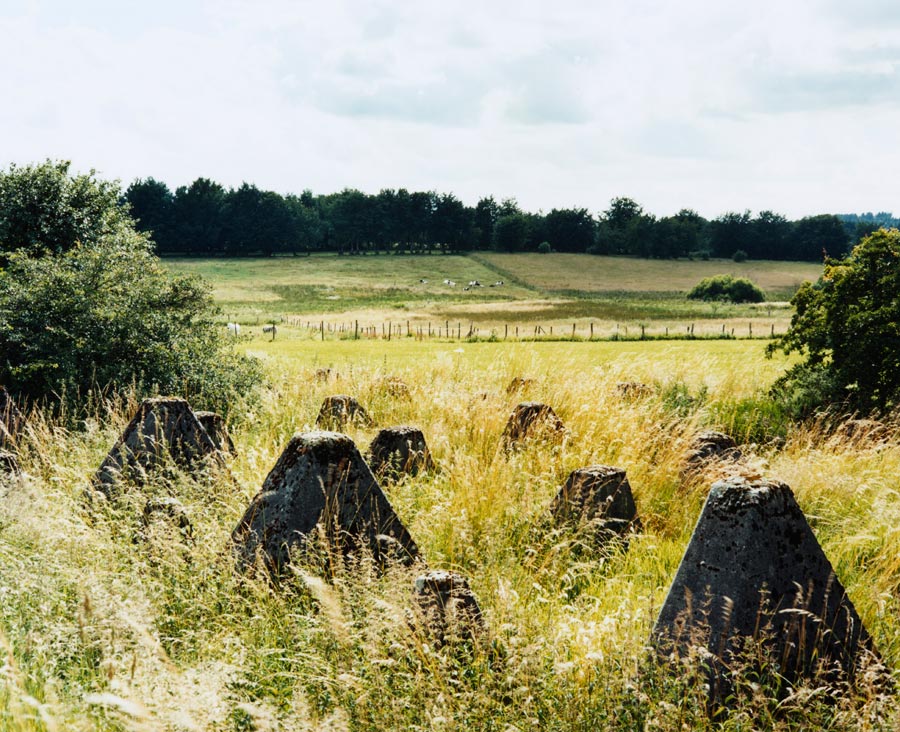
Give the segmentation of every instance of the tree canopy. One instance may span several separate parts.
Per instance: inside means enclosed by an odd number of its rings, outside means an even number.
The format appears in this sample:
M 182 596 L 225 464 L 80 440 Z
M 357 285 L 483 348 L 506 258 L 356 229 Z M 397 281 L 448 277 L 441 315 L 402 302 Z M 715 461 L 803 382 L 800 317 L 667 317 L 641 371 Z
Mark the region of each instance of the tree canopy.
M 837 405 L 846 411 L 877 412 L 883 413 L 900 407 L 900 240 L 900 231 L 883 229 L 866 236 L 845 259 L 828 258 L 821 278 L 815 283 L 805 283 L 791 300 L 796 309 L 788 332 L 769 346 L 769 353 L 779 350 L 802 355 L 803 360 L 788 371 L 776 387 L 798 415 L 804 415 L 824 406 Z

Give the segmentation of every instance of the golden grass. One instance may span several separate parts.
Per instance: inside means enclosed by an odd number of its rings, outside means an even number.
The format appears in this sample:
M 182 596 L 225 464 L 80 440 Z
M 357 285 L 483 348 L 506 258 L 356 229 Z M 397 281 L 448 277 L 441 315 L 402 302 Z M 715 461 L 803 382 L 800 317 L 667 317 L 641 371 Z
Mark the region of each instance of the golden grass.
M 761 344 L 744 342 L 680 343 L 524 344 L 309 341 L 298 339 L 247 343 L 247 349 L 265 356 L 273 385 L 243 409 L 244 420 L 232 430 L 238 452 L 230 467 L 233 476 L 156 482 L 107 506 L 88 507 L 82 496 L 88 480 L 135 405 L 116 406 L 74 432 L 34 415 L 20 451 L 26 478 L 5 482 L 0 510 L 0 623 L 9 649 L 6 669 L 0 676 L 0 718 L 4 729 L 308 730 L 313 729 L 675 729 L 710 727 L 697 677 L 648 665 L 648 632 L 682 555 L 705 495 L 705 483 L 681 481 L 681 461 L 691 434 L 702 425 L 729 428 L 735 405 L 759 396 L 785 363 L 761 359 Z M 433 567 L 456 569 L 469 577 L 489 623 L 490 635 L 473 645 L 434 646 L 409 620 L 411 572 L 397 568 L 381 579 L 364 566 L 339 572 L 329 583 L 307 566 L 280 588 L 234 574 L 228 535 L 292 433 L 311 428 L 323 397 L 335 393 L 353 393 L 382 426 L 410 422 L 422 427 L 440 470 L 384 486 L 390 499 Z M 783 449 L 757 445 L 754 465 L 790 484 L 890 668 L 900 663 L 900 491 L 900 445 L 850 445 L 813 429 L 793 429 Z M 578 550 L 569 534 L 537 532 L 550 501 L 570 471 L 597 462 L 626 468 L 645 527 L 626 552 L 596 557 Z M 811 686 L 781 704 L 748 686 L 725 724 L 728 729 L 889 729 L 897 723 L 895 694 L 873 686 L 826 705 Z M 555 446 L 536 444 L 507 456 L 497 445 L 511 407 L 524 398 L 550 403 L 569 429 L 565 441 Z M 146 536 L 140 527 L 141 506 L 148 495 L 173 495 L 184 503 L 194 527 L 193 541 L 175 533 Z M 627 379 L 654 384 L 654 394 L 638 400 L 619 399 L 614 385 Z M 410 386 L 410 399 L 393 397 L 383 388 L 386 375 L 400 378 Z M 506 386 L 515 375 L 535 379 L 524 393 L 507 396 Z M 348 432 L 362 450 L 378 429 L 353 428 Z M 315 381 L 315 368 L 332 366 L 330 382 Z

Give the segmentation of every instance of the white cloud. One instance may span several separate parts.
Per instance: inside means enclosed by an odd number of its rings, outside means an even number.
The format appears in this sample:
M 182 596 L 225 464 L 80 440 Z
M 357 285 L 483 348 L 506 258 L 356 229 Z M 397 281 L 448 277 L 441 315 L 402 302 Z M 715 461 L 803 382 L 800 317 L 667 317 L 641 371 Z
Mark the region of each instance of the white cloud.
M 125 180 L 151 175 L 177 186 L 203 174 L 232 186 L 246 180 L 281 191 L 398 187 L 453 191 L 472 204 L 481 195 L 516 196 L 527 209 L 577 205 L 600 211 L 614 195 L 628 194 L 659 215 L 690 205 L 708 216 L 731 210 L 772 208 L 794 216 L 823 211 L 898 209 L 882 181 L 898 164 L 892 138 L 899 122 L 896 67 L 900 60 L 900 15 L 891 4 L 867 0 L 855 10 L 831 0 L 729 4 L 704 0 L 583 3 L 579 1 L 464 3 L 412 2 L 168 1 L 133 9 L 115 2 L 59 2 L 26 3 L 16 12 L 0 11 L 0 165 L 58 156 Z

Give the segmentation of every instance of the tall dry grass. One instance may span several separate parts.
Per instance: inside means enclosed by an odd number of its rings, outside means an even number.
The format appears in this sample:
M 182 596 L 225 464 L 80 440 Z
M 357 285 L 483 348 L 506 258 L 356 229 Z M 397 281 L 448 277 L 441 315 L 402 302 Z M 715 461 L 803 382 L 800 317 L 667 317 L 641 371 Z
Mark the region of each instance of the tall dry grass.
M 108 405 L 74 431 L 34 413 L 19 450 L 25 477 L 4 481 L 0 503 L 0 624 L 5 661 L 0 678 L 0 728 L 16 730 L 485 729 L 892 729 L 898 723 L 895 694 L 872 677 L 830 699 L 820 682 L 779 692 L 750 666 L 725 715 L 710 719 L 700 658 L 684 658 L 676 669 L 655 660 L 648 648 L 649 630 L 683 553 L 712 476 L 684 481 L 681 464 L 693 432 L 706 425 L 740 432 L 757 443 L 741 470 L 780 478 L 789 483 L 891 670 L 900 661 L 900 494 L 900 444 L 834 439 L 823 426 L 787 427 L 765 404 L 765 373 L 754 360 L 655 352 L 595 363 L 562 350 L 555 360 L 498 345 L 492 359 L 473 364 L 450 350 L 400 362 L 347 361 L 336 367 L 340 379 L 318 384 L 309 366 L 271 358 L 272 387 L 243 408 L 244 420 L 233 427 L 237 451 L 227 474 L 161 479 L 108 503 L 84 500 L 89 478 L 137 405 Z M 410 619 L 412 570 L 397 568 L 380 577 L 367 562 L 336 568 L 328 581 L 306 565 L 279 586 L 235 574 L 228 536 L 292 433 L 312 428 L 322 398 L 333 393 L 355 394 L 382 426 L 410 422 L 422 427 L 439 467 L 435 473 L 386 485 L 388 496 L 433 567 L 457 570 L 468 576 L 489 624 L 487 635 L 438 646 Z M 626 551 L 592 554 L 568 532 L 546 529 L 545 510 L 571 470 L 598 462 L 626 468 L 644 526 Z M 509 455 L 499 448 L 499 437 L 514 404 L 528 398 L 550 403 L 568 428 L 560 444 L 535 443 Z M 143 524 L 142 505 L 151 497 L 174 496 L 183 503 L 193 525 L 190 535 L 173 526 Z M 653 394 L 632 400 L 616 396 L 616 382 L 636 379 L 653 385 Z M 388 376 L 401 378 L 411 387 L 409 399 L 393 397 L 384 384 Z M 514 375 L 535 379 L 521 394 L 505 393 Z M 353 428 L 348 432 L 363 450 L 376 430 Z

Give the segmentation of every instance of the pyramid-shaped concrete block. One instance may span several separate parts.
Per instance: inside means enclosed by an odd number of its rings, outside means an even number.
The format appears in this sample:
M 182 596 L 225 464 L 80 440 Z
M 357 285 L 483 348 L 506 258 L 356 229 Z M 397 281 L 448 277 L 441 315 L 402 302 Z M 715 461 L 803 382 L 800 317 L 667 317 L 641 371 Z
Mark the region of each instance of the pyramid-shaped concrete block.
M 108 495 L 123 479 L 140 484 L 146 480 L 149 474 L 170 460 L 183 469 L 192 471 L 206 464 L 222 465 L 222 457 L 215 444 L 200 423 L 186 400 L 178 398 L 150 398 L 143 401 L 136 413 L 101 465 L 93 479 L 93 487 Z
M 464 639 L 473 639 L 487 630 L 479 605 L 466 577 L 455 572 L 438 570 L 429 572 L 416 578 L 414 582 L 413 598 L 420 615 L 422 625 L 432 640 L 441 646 L 451 634 Z
M 682 467 L 682 473 L 684 477 L 696 476 L 709 466 L 717 464 L 738 462 L 743 454 L 732 437 L 724 433 L 711 430 L 704 430 L 697 433 L 692 439 Z
M 375 475 L 397 480 L 403 474 L 411 475 L 433 469 L 434 465 L 422 431 L 416 427 L 406 426 L 397 426 L 380 430 L 370 445 L 368 456 L 368 463 Z
M 815 674 L 817 663 L 839 667 L 852 676 L 861 652 L 873 648 L 870 638 L 787 485 L 774 481 L 743 482 L 739 479 L 730 479 L 713 485 L 653 630 L 654 641 L 662 651 L 684 650 L 691 645 L 705 645 L 722 666 L 727 667 L 735 651 L 749 640 L 759 641 L 772 653 L 782 675 L 789 679 Z
M 550 406 L 536 402 L 524 402 L 517 405 L 509 418 L 502 436 L 503 446 L 507 449 L 514 448 L 529 439 L 535 439 L 552 440 L 561 438 L 565 431 L 564 425 Z
M 198 411 L 194 414 L 215 445 L 220 451 L 234 454 L 234 445 L 226 425 L 224 418 L 215 412 L 203 411 Z
M 316 426 L 323 429 L 340 429 L 351 423 L 361 426 L 370 426 L 372 422 L 370 416 L 354 397 L 347 395 L 333 395 L 325 398 L 321 406 L 316 422 Z
M 550 511 L 556 525 L 570 527 L 580 532 L 588 532 L 600 544 L 616 537 L 623 537 L 633 530 L 639 530 L 640 524 L 632 491 L 625 470 L 609 466 L 593 465 L 573 471 L 551 504 Z
M 292 550 L 303 550 L 316 535 L 324 535 L 329 546 L 346 555 L 362 548 L 368 551 L 379 564 L 390 561 L 409 563 L 418 556 L 418 548 L 392 507 L 351 439 L 340 433 L 319 431 L 294 435 L 231 535 L 242 567 L 251 566 L 259 552 L 270 570 L 277 574 L 287 565 Z

